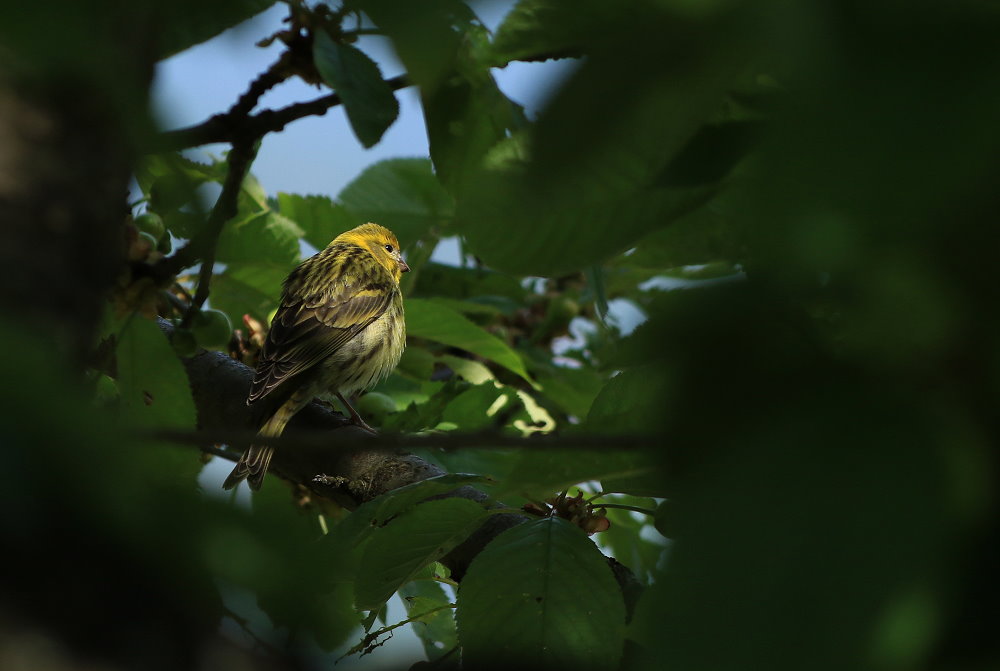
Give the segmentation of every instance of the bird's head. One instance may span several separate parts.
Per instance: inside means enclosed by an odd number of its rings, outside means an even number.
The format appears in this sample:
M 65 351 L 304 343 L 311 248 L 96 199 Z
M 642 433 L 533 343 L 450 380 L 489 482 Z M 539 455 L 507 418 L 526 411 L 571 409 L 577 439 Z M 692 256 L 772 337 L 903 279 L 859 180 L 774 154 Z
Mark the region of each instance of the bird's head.
M 390 272 L 398 284 L 402 273 L 411 270 L 403 259 L 396 236 L 388 229 L 380 225 L 372 223 L 367 223 L 337 236 L 339 240 L 356 244 L 368 250 L 380 264 Z

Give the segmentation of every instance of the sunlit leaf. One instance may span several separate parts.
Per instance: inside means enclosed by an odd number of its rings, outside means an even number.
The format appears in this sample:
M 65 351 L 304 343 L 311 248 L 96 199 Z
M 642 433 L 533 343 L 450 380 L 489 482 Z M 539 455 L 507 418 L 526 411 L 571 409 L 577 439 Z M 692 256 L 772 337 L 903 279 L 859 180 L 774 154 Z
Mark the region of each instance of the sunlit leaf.
M 407 299 L 406 304 L 407 331 L 409 335 L 428 339 L 468 351 L 500 364 L 530 382 L 531 380 L 520 356 L 505 343 L 449 307 L 431 300 L 421 299 Z

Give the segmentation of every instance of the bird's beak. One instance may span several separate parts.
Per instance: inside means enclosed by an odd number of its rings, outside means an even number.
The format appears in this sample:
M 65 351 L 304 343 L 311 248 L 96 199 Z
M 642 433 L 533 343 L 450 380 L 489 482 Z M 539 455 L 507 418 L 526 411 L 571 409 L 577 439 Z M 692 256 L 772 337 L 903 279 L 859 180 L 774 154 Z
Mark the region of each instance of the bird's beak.
M 406 262 L 401 258 L 400 258 L 398 262 L 400 267 L 401 272 L 405 273 L 410 271 L 410 268 Z

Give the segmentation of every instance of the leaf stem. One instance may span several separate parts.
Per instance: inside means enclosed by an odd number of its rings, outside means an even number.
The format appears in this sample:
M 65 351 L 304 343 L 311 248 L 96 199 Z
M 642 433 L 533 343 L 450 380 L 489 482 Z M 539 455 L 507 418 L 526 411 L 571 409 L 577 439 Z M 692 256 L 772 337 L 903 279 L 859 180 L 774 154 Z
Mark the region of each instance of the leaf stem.
M 653 510 L 640 507 L 623 504 L 605 503 L 594 504 L 594 508 L 607 508 L 627 510 L 640 513 L 651 516 L 655 516 L 655 511 Z

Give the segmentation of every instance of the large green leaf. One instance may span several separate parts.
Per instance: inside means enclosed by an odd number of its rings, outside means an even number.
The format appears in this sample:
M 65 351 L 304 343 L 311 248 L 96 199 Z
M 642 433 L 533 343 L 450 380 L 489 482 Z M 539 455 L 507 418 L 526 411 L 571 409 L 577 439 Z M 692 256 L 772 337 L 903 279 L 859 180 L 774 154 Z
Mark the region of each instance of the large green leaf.
M 625 491 L 630 493 L 651 494 L 648 489 L 634 492 L 615 483 L 636 479 L 654 483 L 659 481 L 657 462 L 648 451 L 634 448 L 619 451 L 613 439 L 609 438 L 606 446 L 599 449 L 544 449 L 520 450 L 512 461 L 511 469 L 502 477 L 496 488 L 496 496 L 502 500 L 506 493 L 541 500 L 573 485 L 596 480 L 601 481 L 605 491 Z
M 605 33 L 608 25 L 629 9 L 622 7 L 636 4 L 632 2 L 609 3 L 598 0 L 520 0 L 509 13 L 497 30 L 490 51 L 490 65 L 501 67 L 513 60 L 535 61 L 561 57 L 581 55 L 582 49 Z
M 178 2 L 159 3 L 157 7 L 166 15 L 158 24 L 160 31 L 158 39 L 154 41 L 159 58 L 163 59 L 208 40 L 229 28 L 261 12 L 275 3 L 275 0 L 221 0 L 209 2 L 202 2 L 195 0 L 182 0 Z
M 588 429 L 596 433 L 610 434 L 619 433 L 654 433 L 662 427 L 669 418 L 669 408 L 665 407 L 665 400 L 671 387 L 658 368 L 656 374 L 650 374 L 648 370 L 637 368 L 623 371 L 608 381 L 594 400 L 589 411 L 586 422 Z
M 423 503 L 374 531 L 363 552 L 361 564 L 364 568 L 355 585 L 356 607 L 360 609 L 377 609 L 402 585 L 408 581 L 424 566 L 439 559 L 464 540 L 482 524 L 488 513 L 481 505 L 467 499 L 451 498 Z
M 487 332 L 460 313 L 449 307 L 428 299 L 407 299 L 406 304 L 406 315 L 407 331 L 409 335 L 428 339 L 468 351 L 500 364 L 531 383 L 531 379 L 520 356 L 505 343 L 495 336 Z
M 377 64 L 361 51 L 352 45 L 334 41 L 326 31 L 317 31 L 313 44 L 313 58 L 317 69 L 325 82 L 337 92 L 343 104 L 355 135 L 366 149 L 374 146 L 398 116 L 399 106 L 392 89 L 383 79 Z
M 324 248 L 338 235 L 365 222 L 350 214 L 344 206 L 333 202 L 328 196 L 314 195 L 300 195 L 284 193 L 278 193 L 277 200 L 280 213 L 295 222 L 304 233 L 304 239 L 319 251 Z
M 174 353 L 166 336 L 156 324 L 133 314 L 120 334 L 116 351 L 121 410 L 125 419 L 150 429 L 174 428 L 193 429 L 196 423 L 195 409 L 186 373 L 180 361 Z
M 622 594 L 605 558 L 581 530 L 558 518 L 548 518 L 516 526 L 497 537 L 473 561 L 459 591 L 456 616 L 464 660 L 470 667 L 511 668 L 527 665 L 533 668 L 574 669 L 615 669 L 620 661 L 624 639 L 625 609 Z
M 289 270 L 298 262 L 300 253 L 299 240 L 303 232 L 293 221 L 275 212 L 265 210 L 241 220 L 231 221 L 224 227 L 218 241 L 216 256 L 218 261 L 231 264 L 250 263 L 271 263 L 286 266 Z
M 337 198 L 352 216 L 362 221 L 370 221 L 381 224 L 393 230 L 404 247 L 409 247 L 433 228 L 447 228 L 454 215 L 454 201 L 444 190 L 432 172 L 430 162 L 425 159 L 390 159 L 371 166 L 341 191 Z
M 433 92 L 451 73 L 466 30 L 476 17 L 466 3 L 459 0 L 424 0 L 418 3 L 402 2 L 395 0 L 349 0 L 345 5 L 365 12 L 392 41 L 397 54 L 405 65 L 408 76 L 423 91 Z
M 242 323 L 242 315 L 249 314 L 261 322 L 266 322 L 270 312 L 276 308 L 281 294 L 282 283 L 291 268 L 283 264 L 251 263 L 242 263 L 228 268 L 223 272 L 214 276 L 212 280 L 210 302 L 213 307 L 227 313 L 234 325 Z
M 491 266 L 514 273 L 554 276 L 599 263 L 632 246 L 637 239 L 704 203 L 717 189 L 720 170 L 708 170 L 710 163 L 683 151 L 689 146 L 716 156 L 721 151 L 716 142 L 691 143 L 701 127 L 718 116 L 747 51 L 744 42 L 734 39 L 731 25 L 695 26 L 645 4 L 639 18 L 629 15 L 627 31 L 619 21 L 604 27 L 607 37 L 558 93 L 540 117 L 528 141 L 528 159 L 487 167 L 469 180 L 469 186 L 460 205 L 457 223 L 471 250 Z M 679 155 L 687 168 L 675 173 L 668 169 Z M 594 96 L 595 91 L 616 90 L 615 96 Z M 621 67 L 622 53 L 628 53 L 630 68 Z

